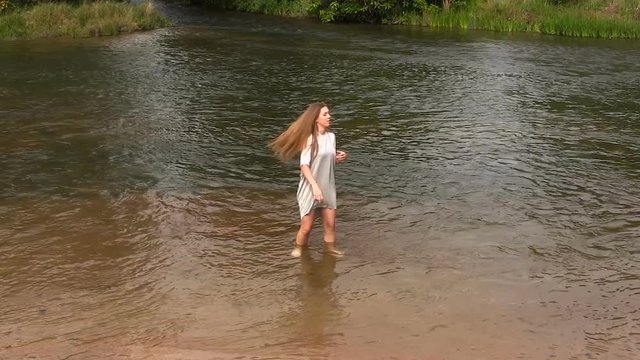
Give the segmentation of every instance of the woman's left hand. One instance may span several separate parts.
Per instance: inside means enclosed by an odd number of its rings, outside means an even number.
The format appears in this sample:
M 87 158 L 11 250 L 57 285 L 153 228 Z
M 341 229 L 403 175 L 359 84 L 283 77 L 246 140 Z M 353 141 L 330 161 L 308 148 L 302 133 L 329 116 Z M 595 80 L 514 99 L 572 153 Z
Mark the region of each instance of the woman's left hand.
M 346 161 L 347 155 L 347 153 L 343 151 L 339 150 L 336 153 L 336 162 L 340 163 Z

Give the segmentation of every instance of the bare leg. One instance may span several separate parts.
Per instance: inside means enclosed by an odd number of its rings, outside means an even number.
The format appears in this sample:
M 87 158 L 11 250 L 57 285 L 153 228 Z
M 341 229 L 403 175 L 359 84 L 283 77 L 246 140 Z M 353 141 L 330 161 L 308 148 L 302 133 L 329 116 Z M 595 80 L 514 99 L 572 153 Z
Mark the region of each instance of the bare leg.
M 316 210 L 312 210 L 309 214 L 305 215 L 301 220 L 300 227 L 297 233 L 294 248 L 291 254 L 292 256 L 297 257 L 301 256 L 302 252 L 302 247 L 308 245 L 309 236 L 311 232 L 315 218 L 316 214 Z
M 324 239 L 326 250 L 331 254 L 339 256 L 343 255 L 343 252 L 338 250 L 335 245 L 336 239 L 336 209 L 321 208 L 323 226 L 324 230 Z
M 307 245 L 308 243 L 309 236 L 311 232 L 313 225 L 314 219 L 315 221 L 316 210 L 312 210 L 309 214 L 305 215 L 301 220 L 299 229 L 296 236 L 296 245 L 303 246 Z
M 336 215 L 336 209 L 321 208 L 322 221 L 324 230 L 324 243 L 335 243 L 336 239 L 335 233 Z

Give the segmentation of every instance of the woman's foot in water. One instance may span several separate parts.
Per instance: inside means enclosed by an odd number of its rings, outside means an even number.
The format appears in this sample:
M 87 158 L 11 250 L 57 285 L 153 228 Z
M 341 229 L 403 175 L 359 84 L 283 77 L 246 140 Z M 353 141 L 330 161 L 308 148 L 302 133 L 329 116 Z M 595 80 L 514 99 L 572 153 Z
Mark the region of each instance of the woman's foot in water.
M 344 255 L 344 251 L 338 250 L 333 242 L 329 243 L 325 242 L 325 251 L 330 254 L 337 257 L 341 257 Z
M 299 257 L 301 256 L 304 249 L 305 246 L 306 248 L 306 243 L 305 245 L 301 245 L 297 244 L 294 240 L 294 248 L 291 253 L 291 256 L 295 257 Z

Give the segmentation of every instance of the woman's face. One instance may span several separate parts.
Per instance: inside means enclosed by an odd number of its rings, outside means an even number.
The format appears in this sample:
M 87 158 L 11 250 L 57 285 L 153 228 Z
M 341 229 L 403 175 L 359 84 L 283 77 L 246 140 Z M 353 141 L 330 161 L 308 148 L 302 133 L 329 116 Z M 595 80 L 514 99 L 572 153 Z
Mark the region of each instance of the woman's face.
M 316 123 L 319 129 L 324 130 L 329 128 L 331 124 L 330 120 L 331 118 L 328 107 L 327 108 L 326 106 L 321 109 L 317 119 L 316 118 Z

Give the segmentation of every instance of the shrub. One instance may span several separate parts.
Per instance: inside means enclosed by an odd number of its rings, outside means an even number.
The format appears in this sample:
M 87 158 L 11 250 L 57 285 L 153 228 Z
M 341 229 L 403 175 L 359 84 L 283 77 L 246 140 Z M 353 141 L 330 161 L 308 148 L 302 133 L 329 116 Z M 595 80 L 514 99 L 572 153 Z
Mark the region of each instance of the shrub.
M 0 0 L 0 14 L 6 11 L 12 7 L 12 2 L 11 4 L 10 0 Z

